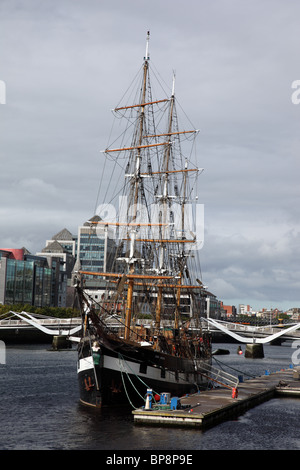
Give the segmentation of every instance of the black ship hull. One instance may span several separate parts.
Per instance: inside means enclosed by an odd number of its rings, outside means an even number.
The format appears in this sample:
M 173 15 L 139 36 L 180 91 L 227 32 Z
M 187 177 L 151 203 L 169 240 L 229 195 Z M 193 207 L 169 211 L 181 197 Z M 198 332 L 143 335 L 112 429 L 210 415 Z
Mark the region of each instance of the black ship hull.
M 147 389 L 152 389 L 153 394 L 170 393 L 171 396 L 180 396 L 187 394 L 194 393 L 198 390 L 207 386 L 208 380 L 206 373 L 211 363 L 211 358 L 200 358 L 190 359 L 157 352 L 150 348 L 121 346 L 112 349 L 102 345 L 100 350 L 91 354 L 91 349 L 87 343 L 79 348 L 78 365 L 78 377 L 81 403 L 95 407 L 101 407 L 125 404 L 137 407 L 145 403 Z

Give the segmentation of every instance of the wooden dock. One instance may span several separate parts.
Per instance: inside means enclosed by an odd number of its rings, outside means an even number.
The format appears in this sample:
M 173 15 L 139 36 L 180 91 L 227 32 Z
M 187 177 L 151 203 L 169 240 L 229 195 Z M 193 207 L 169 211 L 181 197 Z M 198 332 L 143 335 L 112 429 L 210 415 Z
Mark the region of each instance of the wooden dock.
M 278 396 L 300 397 L 300 375 L 299 370 L 289 368 L 281 370 L 277 372 L 265 375 L 239 383 L 237 397 L 233 398 L 234 395 L 230 389 L 221 387 L 186 396 L 180 398 L 180 405 L 179 409 L 170 409 L 170 406 L 162 405 L 156 405 L 149 410 L 142 408 L 133 411 L 134 421 L 137 424 L 141 424 L 173 426 L 194 427 L 202 428 L 211 426 L 223 421 L 237 416 L 243 413 L 249 409 L 265 401 Z

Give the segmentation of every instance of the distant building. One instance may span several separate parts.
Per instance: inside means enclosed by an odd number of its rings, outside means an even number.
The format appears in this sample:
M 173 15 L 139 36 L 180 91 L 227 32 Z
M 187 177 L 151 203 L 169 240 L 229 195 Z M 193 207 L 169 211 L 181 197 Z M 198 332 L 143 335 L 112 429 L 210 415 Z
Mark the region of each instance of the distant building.
M 52 302 L 52 293 L 53 277 L 55 274 L 53 267 L 48 265 L 47 259 L 41 257 L 33 256 L 24 248 L 22 249 L 0 249 L 0 303 L 5 304 L 14 304 L 19 303 L 33 305 L 38 307 L 51 306 Z
M 96 225 L 96 223 L 101 222 L 101 218 L 98 216 L 94 216 L 82 226 L 78 227 L 77 247 L 76 262 L 82 271 L 91 272 L 95 271 L 98 272 L 107 272 L 111 270 L 111 268 L 115 252 L 115 244 L 110 229 L 106 226 Z M 92 276 L 88 274 L 84 277 L 91 280 Z
M 205 301 L 204 312 L 204 316 L 206 313 L 207 317 L 209 317 L 217 319 L 221 319 L 222 303 L 214 294 L 206 290 L 204 290 L 202 295 L 204 296 L 203 299 Z
M 42 256 L 46 258 L 51 265 L 56 258 L 56 263 L 60 265 L 59 274 L 57 274 L 56 285 L 53 289 L 57 300 L 57 306 L 73 306 L 73 294 L 70 295 L 70 287 L 72 272 L 75 264 L 77 245 L 77 237 L 73 235 L 65 228 L 53 236 L 51 240 L 46 240 L 46 246 L 41 250 L 43 251 L 37 253 L 37 256 Z
M 291 319 L 296 321 L 299 322 L 300 320 L 300 308 L 291 308 L 285 312 Z
M 95 222 L 101 221 L 100 216 L 94 216 L 89 221 L 78 227 L 78 232 L 75 236 L 65 228 L 52 237 L 52 239 L 46 241 L 46 246 L 36 256 L 42 256 L 47 258 L 49 262 L 55 258 L 60 260 L 61 266 L 61 273 L 64 272 L 67 278 L 66 299 L 66 306 L 73 306 L 74 298 L 74 278 L 78 271 L 90 272 L 108 272 L 111 268 L 115 252 L 115 244 L 109 228 L 100 225 L 96 227 Z M 85 287 L 91 291 L 96 300 L 102 295 L 104 287 L 103 281 L 97 276 L 90 274 L 83 274 Z
M 61 261 L 62 270 L 66 272 L 68 278 L 70 278 L 74 266 L 76 253 L 76 240 L 73 236 L 67 229 L 63 229 L 62 231 L 57 234 L 53 236 L 51 240 L 47 240 L 45 248 L 43 248 L 41 252 L 35 253 L 39 256 L 42 256 L 50 259 L 55 257 L 60 259 Z
M 252 314 L 252 307 L 249 305 L 239 304 L 239 314 L 250 315 Z
M 236 312 L 237 314 L 236 308 L 235 306 L 225 305 L 221 302 L 221 307 L 223 311 L 223 316 L 228 317 L 226 318 L 233 317 L 231 318 L 236 317 Z

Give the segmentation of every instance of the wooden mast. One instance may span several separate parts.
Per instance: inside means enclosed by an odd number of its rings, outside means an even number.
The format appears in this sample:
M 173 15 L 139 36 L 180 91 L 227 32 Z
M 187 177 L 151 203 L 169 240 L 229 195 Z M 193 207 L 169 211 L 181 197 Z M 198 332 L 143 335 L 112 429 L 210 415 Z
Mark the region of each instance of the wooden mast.
M 185 171 L 184 176 L 184 183 L 183 196 L 182 207 L 181 222 L 182 254 L 180 270 L 180 275 L 178 283 L 176 298 L 175 319 L 175 323 L 174 328 L 177 329 L 179 328 L 180 310 L 180 295 L 181 291 L 182 277 L 184 266 L 184 244 L 187 240 L 185 238 L 184 228 L 185 224 L 185 209 L 186 187 L 186 178 L 187 174 Z M 186 170 L 187 168 L 187 163 L 186 161 L 185 168 Z
M 137 149 L 135 173 L 134 178 L 134 202 L 133 211 L 134 211 L 132 220 L 133 224 L 136 220 L 139 187 L 141 160 L 141 153 L 143 136 L 144 120 L 144 116 L 146 101 L 147 75 L 149 66 L 148 59 L 149 61 L 148 53 L 149 39 L 150 33 L 148 30 L 146 44 L 146 52 L 144 60 L 143 75 L 143 84 L 141 100 L 139 120 L 139 135 L 136 149 Z M 129 340 L 130 330 L 130 326 L 132 314 L 132 306 L 134 282 L 131 278 L 128 287 L 126 308 L 125 323 L 125 331 L 124 336 L 125 340 Z M 129 258 L 133 259 L 134 255 L 136 230 L 132 230 L 130 245 L 130 249 Z M 129 273 L 133 275 L 134 269 L 134 264 L 132 263 L 129 269 Z
M 163 207 L 163 212 L 162 227 L 166 223 L 167 213 L 168 190 L 169 170 L 169 165 L 171 145 L 171 135 L 173 135 L 172 131 L 173 115 L 174 102 L 175 96 L 174 97 L 175 91 L 174 87 L 175 83 L 175 76 L 173 76 L 173 82 L 172 93 L 170 101 L 170 106 L 168 130 L 165 135 L 168 136 L 168 145 L 165 150 L 164 164 L 163 171 L 164 175 L 164 179 L 163 192 L 161 200 Z M 162 302 L 162 289 L 160 286 L 158 289 L 158 293 L 156 311 L 156 318 L 155 325 L 157 331 L 160 327 L 161 316 Z M 161 274 L 161 272 L 163 265 L 165 246 L 164 248 L 165 236 L 165 232 L 161 232 L 160 249 L 159 256 L 159 270 Z
M 162 283 L 163 282 L 159 281 L 158 288 L 157 300 L 156 309 L 155 329 L 155 333 L 158 335 L 159 334 L 161 318 L 162 302 L 162 292 L 163 288 Z

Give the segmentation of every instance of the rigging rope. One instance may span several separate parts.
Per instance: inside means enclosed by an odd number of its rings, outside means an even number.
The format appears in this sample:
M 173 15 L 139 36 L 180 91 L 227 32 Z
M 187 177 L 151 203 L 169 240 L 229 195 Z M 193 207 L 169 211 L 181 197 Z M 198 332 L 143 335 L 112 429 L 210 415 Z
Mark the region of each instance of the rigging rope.
M 215 361 L 222 366 L 223 365 L 229 368 L 229 369 L 236 370 L 234 371 L 239 372 L 250 377 L 255 378 L 256 376 L 242 371 L 226 364 L 221 362 L 222 361 L 217 360 L 214 356 L 212 356 Z

